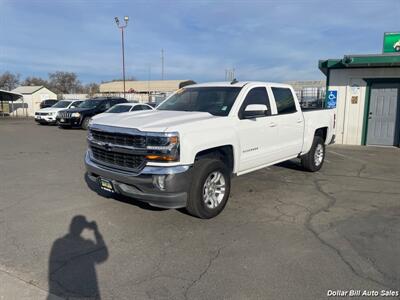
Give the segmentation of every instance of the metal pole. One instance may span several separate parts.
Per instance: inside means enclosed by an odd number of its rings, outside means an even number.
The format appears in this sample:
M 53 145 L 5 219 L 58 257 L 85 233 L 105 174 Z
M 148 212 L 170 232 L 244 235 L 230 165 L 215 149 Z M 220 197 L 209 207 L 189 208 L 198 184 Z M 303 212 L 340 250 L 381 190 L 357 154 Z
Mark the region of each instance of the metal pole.
M 165 50 L 161 49 L 161 60 L 162 66 L 161 75 L 161 79 L 164 80 L 164 51 Z
M 123 78 L 123 91 L 124 99 L 126 96 L 125 79 L 125 66 L 124 49 L 124 27 L 121 28 L 122 38 L 122 56 Z

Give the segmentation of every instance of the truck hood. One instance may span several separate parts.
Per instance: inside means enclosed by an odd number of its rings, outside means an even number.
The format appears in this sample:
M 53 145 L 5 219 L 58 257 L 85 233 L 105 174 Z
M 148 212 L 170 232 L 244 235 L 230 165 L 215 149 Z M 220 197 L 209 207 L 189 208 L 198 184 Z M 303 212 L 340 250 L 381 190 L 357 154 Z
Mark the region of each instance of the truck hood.
M 146 111 L 131 112 L 118 114 L 108 114 L 95 118 L 92 123 L 96 124 L 127 128 L 135 128 L 142 131 L 152 131 L 161 132 L 166 131 L 170 128 L 175 128 L 180 125 L 201 121 L 203 121 L 218 118 L 206 112 L 195 112 L 173 111 L 150 110 Z
M 76 107 L 78 108 L 73 108 L 67 109 L 65 110 L 71 113 L 78 112 L 90 111 L 96 109 L 94 108 L 82 108 Z
M 57 112 L 61 110 L 65 110 L 67 108 L 60 108 L 46 107 L 48 108 L 44 108 L 37 111 L 38 112 L 42 113 Z

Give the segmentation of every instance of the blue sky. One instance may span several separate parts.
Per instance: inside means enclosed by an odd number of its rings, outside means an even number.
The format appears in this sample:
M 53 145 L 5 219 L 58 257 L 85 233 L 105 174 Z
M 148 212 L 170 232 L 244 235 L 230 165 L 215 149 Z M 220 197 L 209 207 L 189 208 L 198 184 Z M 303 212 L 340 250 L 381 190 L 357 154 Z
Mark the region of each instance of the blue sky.
M 400 31 L 400 0 L 278 1 L 223 1 L 191 1 L 157 0 L 138 1 L 26 0 L 0 0 L 0 73 L 7 70 L 20 73 L 22 78 L 29 76 L 40 76 L 46 78 L 48 73 L 59 70 L 76 72 L 83 83 L 121 78 L 121 55 L 120 34 L 114 22 L 114 17 L 128 15 L 130 20 L 126 33 L 126 72 L 128 77 L 133 76 L 140 80 L 161 79 L 160 50 L 165 48 L 165 67 L 166 79 L 192 79 L 199 82 L 223 80 L 226 68 L 235 68 L 236 76 L 239 80 L 283 81 L 292 80 L 307 80 L 324 78 L 317 67 L 319 59 L 338 58 L 346 54 L 380 53 L 382 49 L 383 31 Z

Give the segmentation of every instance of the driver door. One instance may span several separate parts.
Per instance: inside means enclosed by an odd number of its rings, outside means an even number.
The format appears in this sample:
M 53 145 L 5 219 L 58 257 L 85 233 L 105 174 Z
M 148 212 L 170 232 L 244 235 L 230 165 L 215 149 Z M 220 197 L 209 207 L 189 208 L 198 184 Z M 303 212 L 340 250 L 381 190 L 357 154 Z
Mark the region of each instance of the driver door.
M 255 87 L 249 90 L 239 110 L 238 116 L 237 131 L 239 133 L 240 145 L 240 154 L 239 173 L 244 173 L 248 172 L 275 161 L 277 156 L 277 142 L 278 136 L 277 125 L 274 114 L 271 107 L 267 90 L 265 86 Z M 266 105 L 268 109 L 265 116 L 250 119 L 246 119 L 243 117 L 243 113 L 246 107 L 251 104 L 261 104 Z

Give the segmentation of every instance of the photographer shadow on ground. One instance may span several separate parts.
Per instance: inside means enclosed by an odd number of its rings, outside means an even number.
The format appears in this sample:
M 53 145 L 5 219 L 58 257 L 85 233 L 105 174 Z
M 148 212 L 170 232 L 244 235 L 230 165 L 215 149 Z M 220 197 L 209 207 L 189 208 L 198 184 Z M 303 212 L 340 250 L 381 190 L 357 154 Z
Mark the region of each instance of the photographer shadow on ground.
M 85 216 L 78 215 L 73 217 L 70 224 L 69 233 L 54 242 L 51 251 L 49 261 L 48 279 L 49 283 L 49 295 L 48 299 L 52 299 L 52 295 L 56 295 L 68 299 L 101 299 L 96 272 L 96 265 L 107 260 L 108 256 L 108 250 L 103 238 L 98 229 L 96 222 L 88 222 Z M 94 235 L 94 240 L 85 238 L 81 236 L 82 232 L 86 229 L 92 231 Z

